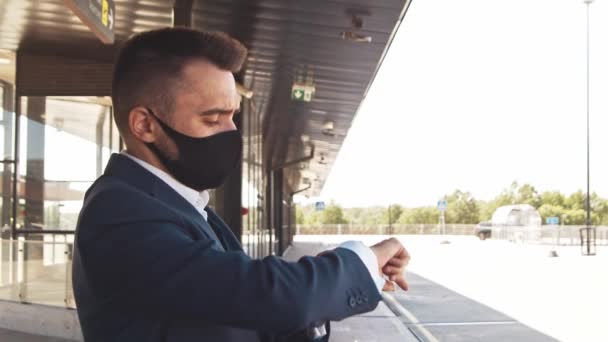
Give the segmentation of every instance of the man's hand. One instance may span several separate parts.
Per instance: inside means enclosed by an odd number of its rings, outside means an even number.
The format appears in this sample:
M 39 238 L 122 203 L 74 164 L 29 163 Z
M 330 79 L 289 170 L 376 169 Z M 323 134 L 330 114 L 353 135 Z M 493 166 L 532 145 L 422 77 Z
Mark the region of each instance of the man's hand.
M 395 238 L 390 238 L 379 243 L 371 247 L 371 249 L 377 257 L 380 276 L 385 275 L 389 277 L 384 286 L 383 291 L 395 291 L 395 283 L 404 290 L 408 291 L 408 286 L 404 274 L 405 268 L 409 262 L 410 256 L 404 246 Z

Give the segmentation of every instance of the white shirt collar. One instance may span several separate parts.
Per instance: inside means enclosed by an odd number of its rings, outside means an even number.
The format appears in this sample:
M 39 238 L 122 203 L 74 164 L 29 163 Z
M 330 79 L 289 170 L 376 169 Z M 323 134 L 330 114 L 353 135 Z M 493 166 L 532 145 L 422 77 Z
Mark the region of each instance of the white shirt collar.
M 169 174 L 150 164 L 130 154 L 124 149 L 121 154 L 129 158 L 162 180 L 191 204 L 195 207 L 198 212 L 207 220 L 207 212 L 204 210 L 209 201 L 209 192 L 206 190 L 200 192 L 191 188 L 190 188 L 179 182 Z

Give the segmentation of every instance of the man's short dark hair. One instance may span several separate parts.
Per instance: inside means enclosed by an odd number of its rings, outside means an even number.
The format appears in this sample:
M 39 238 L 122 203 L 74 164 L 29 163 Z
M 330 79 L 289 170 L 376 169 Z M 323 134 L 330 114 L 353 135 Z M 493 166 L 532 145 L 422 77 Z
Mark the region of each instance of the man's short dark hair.
M 162 115 L 173 112 L 174 103 L 174 92 L 180 88 L 181 72 L 184 66 L 192 60 L 203 59 L 208 61 L 224 71 L 236 72 L 240 70 L 247 55 L 247 50 L 242 43 L 221 32 L 206 32 L 185 28 L 165 28 L 138 34 L 127 40 L 121 50 L 115 63 L 112 86 L 112 95 L 116 124 L 123 135 L 128 132 L 128 118 L 130 110 L 138 105 L 142 105 L 155 107 Z

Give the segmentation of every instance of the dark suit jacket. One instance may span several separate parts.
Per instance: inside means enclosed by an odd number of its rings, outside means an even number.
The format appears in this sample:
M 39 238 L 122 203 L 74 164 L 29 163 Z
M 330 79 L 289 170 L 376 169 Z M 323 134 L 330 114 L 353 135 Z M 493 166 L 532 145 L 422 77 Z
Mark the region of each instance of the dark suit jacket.
M 227 341 L 244 342 L 264 340 L 304 340 L 303 330 L 319 322 L 338 320 L 374 309 L 381 298 L 366 268 L 358 256 L 349 250 L 339 248 L 320 257 L 304 257 L 295 264 L 273 256 L 256 261 L 244 253 L 238 241 L 221 219 L 207 207 L 208 223 L 193 206 L 164 182 L 125 156 L 113 154 L 104 173 L 87 192 L 77 227 L 73 267 L 73 286 L 82 330 L 86 341 L 123 341 L 127 342 L 154 341 L 186 342 L 193 341 Z

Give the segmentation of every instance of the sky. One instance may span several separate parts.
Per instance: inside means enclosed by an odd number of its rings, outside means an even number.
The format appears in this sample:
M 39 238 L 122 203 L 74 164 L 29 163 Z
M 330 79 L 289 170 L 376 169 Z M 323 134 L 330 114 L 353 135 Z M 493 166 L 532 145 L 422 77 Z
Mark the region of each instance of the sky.
M 346 207 L 382 205 L 397 203 L 408 206 L 433 206 L 440 197 L 457 189 L 471 192 L 476 199 L 491 200 L 514 181 L 532 183 L 539 191 L 558 190 L 567 194 L 586 188 L 586 7 L 581 0 L 414 0 L 367 96 L 362 104 L 319 198 L 309 200 L 333 200 Z M 590 8 L 590 54 L 591 190 L 608 198 L 608 133 L 608 18 L 608 0 L 598 0 Z

